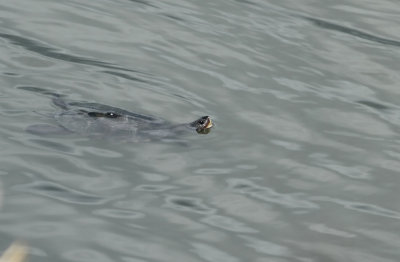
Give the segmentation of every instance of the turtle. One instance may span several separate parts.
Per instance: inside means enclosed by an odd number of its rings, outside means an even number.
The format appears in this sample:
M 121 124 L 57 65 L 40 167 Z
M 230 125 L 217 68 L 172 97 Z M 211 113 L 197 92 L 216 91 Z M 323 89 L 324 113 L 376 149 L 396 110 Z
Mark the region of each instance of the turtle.
M 60 111 L 53 115 L 57 124 L 38 124 L 32 125 L 27 128 L 27 132 L 37 135 L 54 135 L 75 133 L 93 137 L 102 138 L 118 137 L 124 140 L 140 141 L 147 140 L 145 141 L 176 139 L 183 135 L 192 133 L 205 134 L 209 133 L 214 124 L 209 116 L 203 116 L 192 122 L 181 124 L 173 124 L 163 119 L 152 116 L 132 112 L 119 108 L 98 103 L 74 101 L 66 101 L 61 95 L 51 94 L 53 103 Z

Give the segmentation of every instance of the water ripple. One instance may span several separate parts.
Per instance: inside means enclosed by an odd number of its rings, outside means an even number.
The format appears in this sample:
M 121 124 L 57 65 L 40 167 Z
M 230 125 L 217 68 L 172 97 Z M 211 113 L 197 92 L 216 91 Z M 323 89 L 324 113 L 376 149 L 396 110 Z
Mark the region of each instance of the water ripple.
M 169 196 L 165 199 L 166 203 L 164 206 L 170 208 L 181 211 L 186 211 L 203 214 L 211 214 L 215 213 L 215 209 L 210 208 L 206 206 L 206 205 L 202 203 L 201 199 L 191 198 L 193 197 L 172 196 L 173 195 Z
M 93 213 L 100 216 L 111 218 L 124 219 L 128 219 L 130 220 L 135 219 L 142 218 L 145 216 L 142 213 L 129 210 L 117 209 L 98 209 L 93 212 Z
M 250 196 L 256 199 L 262 200 L 266 202 L 278 204 L 289 208 L 312 209 L 319 209 L 320 206 L 310 201 L 306 200 L 301 200 L 303 194 L 295 193 L 289 193 L 287 194 L 283 193 L 279 193 L 272 189 L 264 186 L 259 185 L 251 181 L 244 179 L 229 179 L 228 182 L 230 187 L 235 190 L 242 193 Z
M 62 253 L 61 256 L 69 261 L 82 262 L 110 262 L 115 261 L 109 257 L 102 252 L 96 250 L 84 248 L 78 248 L 80 249 L 75 249 L 67 251 Z
M 144 73 L 139 71 L 125 68 L 117 66 L 107 62 L 104 62 L 93 59 L 62 53 L 55 48 L 46 46 L 46 45 L 36 40 L 29 39 L 25 37 L 4 33 L 0 33 L 0 38 L 7 39 L 16 46 L 20 46 L 32 52 L 51 58 L 64 61 L 69 62 L 87 65 L 117 70 L 121 71 L 125 71 L 135 73 Z
M 311 22 L 317 26 L 325 29 L 332 30 L 347 34 L 363 39 L 373 42 L 381 44 L 394 46 L 396 47 L 400 47 L 400 41 L 379 37 L 356 29 L 344 26 L 334 23 L 326 21 L 321 19 L 309 17 L 301 17 Z
M 275 243 L 263 240 L 250 236 L 241 236 L 241 238 L 245 240 L 247 245 L 251 247 L 258 252 L 264 254 L 282 257 L 289 256 L 290 256 L 291 253 L 289 248 Z
M 155 192 L 162 192 L 170 190 L 176 188 L 176 187 L 169 185 L 140 185 L 136 187 L 133 189 L 136 191 Z
M 227 231 L 239 233 L 257 233 L 258 231 L 242 223 L 231 217 L 219 215 L 210 215 L 200 220 L 203 222 L 212 226 L 223 229 Z
M 88 205 L 99 205 L 105 203 L 107 200 L 98 196 L 92 195 L 72 189 L 56 183 L 45 181 L 37 181 L 27 184 L 23 184 L 14 186 L 14 189 L 20 191 L 40 195 L 68 203 Z
M 192 243 L 193 248 L 195 253 L 206 261 L 213 262 L 238 262 L 241 261 L 237 258 L 213 246 L 208 245 L 203 243 Z
M 323 196 L 319 197 L 311 197 L 309 198 L 315 201 L 319 201 L 335 203 L 340 205 L 347 209 L 358 211 L 363 213 L 367 213 L 382 216 L 384 217 L 400 219 L 400 212 L 388 209 L 375 205 L 367 203 L 349 201 L 328 197 Z

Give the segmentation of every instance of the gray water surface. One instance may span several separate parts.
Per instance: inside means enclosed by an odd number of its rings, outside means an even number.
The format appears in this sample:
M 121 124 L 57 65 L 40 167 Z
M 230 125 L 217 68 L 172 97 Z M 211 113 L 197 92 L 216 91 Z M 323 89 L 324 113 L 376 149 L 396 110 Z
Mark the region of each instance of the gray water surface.
M 267 262 L 334 262 L 398 262 L 400 258 L 400 212 L 399 191 L 400 147 L 398 131 L 400 124 L 400 63 L 400 4 L 396 1 L 259 1 L 255 0 L 199 1 L 154 1 L 150 0 L 78 1 L 0 1 L 0 178 L 1 182 L 0 249 L 5 250 L 13 240 L 24 240 L 30 246 L 29 261 L 130 262 L 177 261 L 181 262 Z M 54 124 L 53 114 L 59 110 L 46 95 L 28 90 L 44 89 L 77 101 L 95 102 L 165 119 L 173 123 L 188 123 L 203 115 L 211 115 L 216 125 L 210 134 L 187 136 L 182 141 L 128 143 L 79 135 L 41 136 L 27 133 L 26 128 L 33 124 Z

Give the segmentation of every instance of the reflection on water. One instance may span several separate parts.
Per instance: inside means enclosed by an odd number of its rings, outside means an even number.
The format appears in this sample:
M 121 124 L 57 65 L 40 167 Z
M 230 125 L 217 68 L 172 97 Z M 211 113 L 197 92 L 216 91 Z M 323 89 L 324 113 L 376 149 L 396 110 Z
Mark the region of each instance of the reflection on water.
M 399 89 L 399 5 L 396 1 L 364 2 L 282 1 L 278 2 L 238 0 L 234 1 L 154 1 L 150 0 L 94 1 L 24 1 L 0 3 L 0 177 L 2 184 L 0 219 L 0 249 L 4 252 L 15 240 L 25 240 L 29 250 L 14 242 L 13 262 L 21 262 L 27 253 L 31 262 L 70 261 L 183 261 L 188 262 L 213 261 L 374 261 L 397 262 L 400 258 L 396 247 L 400 246 L 398 193 L 400 158 L 398 132 L 400 126 Z M 203 115 L 211 115 L 216 127 L 206 136 L 193 135 L 186 140 L 174 139 L 164 142 L 134 143 L 116 142 L 78 134 L 52 136 L 45 132 L 38 136 L 25 132 L 28 126 L 55 124 L 54 112 L 65 110 L 71 105 L 92 111 L 124 108 L 123 113 L 149 121 L 167 119 L 174 123 L 188 123 Z M 64 99 L 83 102 L 63 103 Z M 91 115 L 104 118 L 104 112 Z

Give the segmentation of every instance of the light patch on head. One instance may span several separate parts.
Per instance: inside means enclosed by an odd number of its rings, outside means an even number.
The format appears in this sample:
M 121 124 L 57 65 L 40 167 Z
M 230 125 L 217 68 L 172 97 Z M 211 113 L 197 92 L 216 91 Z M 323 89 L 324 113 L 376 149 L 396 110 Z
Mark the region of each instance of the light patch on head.
M 206 129 L 213 127 L 213 124 L 210 118 L 208 118 L 207 121 L 208 121 L 206 125 L 205 124 L 205 128 L 208 128 Z

